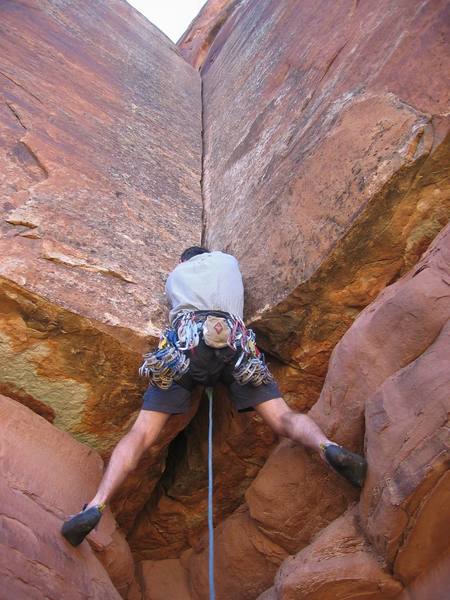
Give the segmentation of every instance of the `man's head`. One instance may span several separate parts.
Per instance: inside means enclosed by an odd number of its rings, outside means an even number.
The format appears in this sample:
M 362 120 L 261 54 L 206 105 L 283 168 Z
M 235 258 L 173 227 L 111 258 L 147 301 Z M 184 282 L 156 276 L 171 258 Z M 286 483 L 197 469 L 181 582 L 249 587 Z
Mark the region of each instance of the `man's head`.
M 210 251 L 205 248 L 198 246 L 193 246 L 188 248 L 183 251 L 180 258 L 180 262 L 184 262 L 197 255 L 205 253 L 210 253 L 208 252 Z

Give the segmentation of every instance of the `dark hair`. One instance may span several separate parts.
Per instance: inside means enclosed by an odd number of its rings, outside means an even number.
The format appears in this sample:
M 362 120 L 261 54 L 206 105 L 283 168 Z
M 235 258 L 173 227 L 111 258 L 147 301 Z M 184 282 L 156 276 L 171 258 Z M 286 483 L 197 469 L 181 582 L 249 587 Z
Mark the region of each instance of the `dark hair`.
M 184 262 L 197 255 L 205 253 L 210 253 L 208 252 L 210 251 L 205 248 L 198 246 L 193 246 L 188 248 L 183 251 L 180 258 L 181 262 Z

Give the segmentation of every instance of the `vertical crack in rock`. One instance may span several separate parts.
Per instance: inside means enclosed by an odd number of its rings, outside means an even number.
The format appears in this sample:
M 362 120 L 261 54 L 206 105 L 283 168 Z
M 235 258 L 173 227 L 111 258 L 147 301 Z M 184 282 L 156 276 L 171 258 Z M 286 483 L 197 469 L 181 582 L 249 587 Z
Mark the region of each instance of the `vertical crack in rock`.
M 200 72 L 200 87 L 201 115 L 201 165 L 200 188 L 203 209 L 202 210 L 202 223 L 201 244 L 203 245 L 205 242 L 207 222 L 207 211 L 205 187 L 205 156 L 206 152 L 205 147 L 205 119 L 204 110 L 205 112 L 204 103 L 204 88 L 203 79 Z

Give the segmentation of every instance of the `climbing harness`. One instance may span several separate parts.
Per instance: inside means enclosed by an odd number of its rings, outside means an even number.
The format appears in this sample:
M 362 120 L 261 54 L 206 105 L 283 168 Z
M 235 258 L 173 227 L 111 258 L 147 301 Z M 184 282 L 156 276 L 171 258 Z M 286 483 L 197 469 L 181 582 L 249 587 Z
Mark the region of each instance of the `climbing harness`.
M 209 403 L 209 416 L 208 439 L 208 521 L 209 543 L 209 594 L 210 600 L 215 600 L 214 566 L 214 538 L 213 515 L 213 469 L 212 446 L 213 422 L 213 388 L 208 386 L 205 390 Z
M 255 386 L 271 382 L 273 378 L 264 360 L 264 356 L 256 346 L 255 335 L 251 329 L 247 329 L 239 317 L 218 311 L 180 311 L 175 319 L 172 327 L 165 330 L 161 336 L 157 350 L 147 353 L 144 357 L 144 361 L 139 370 L 140 374 L 148 376 L 153 384 L 163 389 L 168 389 L 174 380 L 178 380 L 186 373 L 189 368 L 190 361 L 186 353 L 199 345 L 202 334 L 206 344 L 208 336 L 204 334 L 204 326 L 208 315 L 220 313 L 222 322 L 226 325 L 229 335 L 226 341 L 228 347 L 235 351 L 238 356 L 233 373 L 233 377 L 238 384 L 243 385 L 250 383 Z

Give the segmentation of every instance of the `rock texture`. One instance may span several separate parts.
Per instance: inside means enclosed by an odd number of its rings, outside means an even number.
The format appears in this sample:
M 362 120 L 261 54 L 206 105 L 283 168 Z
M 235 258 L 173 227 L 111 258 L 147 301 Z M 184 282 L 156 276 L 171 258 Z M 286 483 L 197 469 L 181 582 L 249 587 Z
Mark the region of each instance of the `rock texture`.
M 0 392 L 18 400 L 107 457 L 115 444 L 135 419 L 146 384 L 137 374 L 142 354 L 166 320 L 164 281 L 184 247 L 201 241 L 201 105 L 199 76 L 164 35 L 122 0 L 70 4 L 49 0 L 0 3 L 0 33 L 3 51 L 0 58 L 0 186 L 3 210 L 0 225 Z M 168 444 L 191 416 L 173 420 L 156 446 L 130 479 L 116 505 L 123 526 L 130 527 L 162 473 Z
M 50 599 L 65 598 L 78 600 L 91 598 L 109 600 L 121 597 L 97 558 L 103 562 L 112 580 L 125 598 L 134 578 L 134 567 L 128 545 L 121 535 L 109 510 L 104 516 L 95 535 L 90 535 L 92 546 L 100 553 L 96 556 L 86 540 L 76 549 L 69 545 L 59 533 L 64 517 L 78 511 L 95 490 L 102 472 L 102 462 L 97 453 L 76 441 L 67 434 L 58 430 L 27 408 L 8 398 L 0 395 L 0 465 L 2 476 L 0 488 L 1 503 L 0 528 L 0 549 L 1 597 L 10 600 Z
M 185 549 L 191 546 L 197 549 L 202 547 L 201 541 L 207 527 L 207 438 L 208 418 L 207 405 L 203 397 L 195 418 L 173 441 L 169 447 L 164 472 L 148 504 L 139 514 L 128 537 L 134 555 L 140 559 L 176 558 Z M 215 522 L 220 522 L 231 514 L 244 500 L 245 493 L 277 443 L 277 437 L 256 413 L 236 413 L 224 388 L 219 386 L 214 393 L 214 414 Z M 281 495 L 277 486 L 285 491 L 294 484 L 301 487 L 303 474 L 316 472 L 333 494 L 336 490 L 342 501 L 339 505 L 341 512 L 346 506 L 345 498 L 353 496 L 349 490 L 300 450 L 298 456 L 294 453 L 274 476 L 274 483 L 271 490 L 277 498 Z M 270 366 L 277 379 L 284 397 L 291 406 L 298 410 L 307 410 L 313 403 L 316 397 L 299 385 L 299 371 L 270 358 Z M 294 503 L 299 508 L 308 504 L 309 499 L 301 495 Z M 316 511 L 325 510 L 330 501 L 325 498 Z M 133 503 L 129 497 L 123 500 L 130 506 L 129 514 L 134 514 Z M 318 384 L 317 380 L 310 378 L 311 386 Z M 277 520 L 283 521 L 283 509 Z M 267 488 L 256 493 L 270 493 Z M 135 476 L 142 479 L 141 470 Z M 303 533 L 297 532 L 296 536 L 302 537 Z
M 265 542 L 245 549 L 245 556 L 238 561 L 243 571 L 231 569 L 225 560 L 220 559 L 220 598 L 246 599 L 264 591 L 260 569 L 253 566 L 253 561 L 260 565 L 265 555 L 272 567 L 265 567 L 265 574 L 275 573 L 272 544 L 282 553 L 299 555 L 292 564 L 283 568 L 274 588 L 266 591 L 260 599 L 308 598 L 345 597 L 349 590 L 341 576 L 329 574 L 344 567 L 343 562 L 330 551 L 338 545 L 351 553 L 342 559 L 353 590 L 366 598 L 381 598 L 377 581 L 385 581 L 387 597 L 392 597 L 419 575 L 425 574 L 438 559 L 449 551 L 448 536 L 442 534 L 442 527 L 448 520 L 448 471 L 450 460 L 448 425 L 450 282 L 450 226 L 446 226 L 412 271 L 384 291 L 375 302 L 364 310 L 334 350 L 321 398 L 309 413 L 339 440 L 356 447 L 364 437 L 364 411 L 367 425 L 366 441 L 369 472 L 360 505 L 344 517 L 340 517 L 358 496 L 351 488 L 306 451 L 288 441 L 283 441 L 270 456 L 245 494 L 247 503 L 218 527 L 217 537 L 224 557 L 235 548 L 235 521 L 245 519 L 245 527 L 257 532 Z M 189 562 L 191 583 L 199 599 L 206 598 L 206 582 L 207 552 L 198 547 Z
M 450 279 L 450 229 L 446 227 L 414 269 L 396 283 L 390 286 L 366 309 L 362 312 L 355 323 L 336 347 L 332 355 L 326 380 L 319 400 L 309 413 L 328 434 L 341 443 L 361 450 L 364 433 L 364 412 L 366 402 L 385 381 L 409 366 L 433 344 L 450 317 L 450 300 L 448 283 Z M 448 353 L 444 350 L 441 360 L 448 361 Z
M 158 561 L 144 561 L 139 564 L 139 573 L 144 600 L 166 600 L 170 599 L 177 600 L 192 600 L 188 584 L 186 571 L 178 559 L 170 559 Z
M 5 314 L 0 331 L 1 363 L 0 383 L 3 392 L 40 409 L 59 426 L 106 452 L 128 424 L 131 412 L 139 406 L 143 385 L 135 375 L 142 351 L 164 323 L 166 311 L 162 284 L 184 247 L 201 241 L 201 129 L 200 78 L 165 36 L 125 2 L 118 0 L 70 4 L 47 0 L 1 3 L 0 30 L 3 51 L 0 60 L 0 185 L 3 207 L 0 229 L 0 311 Z
M 319 458 L 314 456 L 302 447 L 285 440 L 270 456 L 262 469 L 247 491 L 246 498 L 251 515 L 263 532 L 273 541 L 290 553 L 294 553 L 308 544 L 315 535 L 337 517 L 344 512 L 348 504 L 358 497 L 349 484 L 325 467 Z
M 385 556 L 398 576 L 407 583 L 422 573 L 450 549 L 449 537 L 442 534 L 442 524 L 450 521 L 450 445 L 449 426 L 450 400 L 448 392 L 450 388 L 450 320 L 449 318 L 429 347 L 407 366 L 387 379 L 366 405 L 366 435 L 367 455 L 371 467 L 362 499 L 362 515 L 367 534 L 379 552 Z M 440 298 L 444 313 L 450 306 L 450 268 L 440 274 L 447 285 L 446 296 Z M 450 231 L 447 235 L 447 256 L 442 258 L 450 259 Z
M 206 212 L 205 239 L 208 245 L 233 252 L 242 264 L 247 290 L 247 316 L 258 330 L 261 345 L 301 369 L 306 383 L 311 376 L 324 377 L 330 352 L 363 307 L 369 304 L 386 285 L 410 268 L 449 218 L 449 96 L 446 74 L 450 67 L 447 49 L 449 8 L 447 0 L 380 2 L 341 0 L 336 2 L 248 0 L 220 30 L 202 69 L 204 105 L 204 191 Z
M 244 505 L 215 529 L 215 556 L 216 594 L 218 599 L 234 598 L 232 600 L 252 600 L 271 583 L 278 567 L 287 554 L 285 550 L 272 542 L 260 531 L 255 522 L 251 519 L 247 509 Z M 190 585 L 195 599 L 204 600 L 209 599 L 208 566 L 208 553 L 205 540 L 205 547 L 201 552 L 192 554 L 188 560 Z
M 351 510 L 336 520 L 319 535 L 310 546 L 299 553 L 286 559 L 278 571 L 273 589 L 259 597 L 259 600 L 297 600 L 386 600 L 397 597 L 402 588 L 401 584 L 390 576 L 383 568 L 359 529 L 355 510 Z
M 450 587 L 450 555 L 441 558 L 437 564 L 432 566 L 425 574 L 417 578 L 411 586 L 408 586 L 398 598 L 398 600 L 425 600 L 429 598 L 435 600 L 447 600 Z
M 185 59 L 197 69 L 200 70 L 217 35 L 221 28 L 234 12 L 237 7 L 242 3 L 242 0 L 208 0 L 199 13 L 177 43 L 177 45 Z

